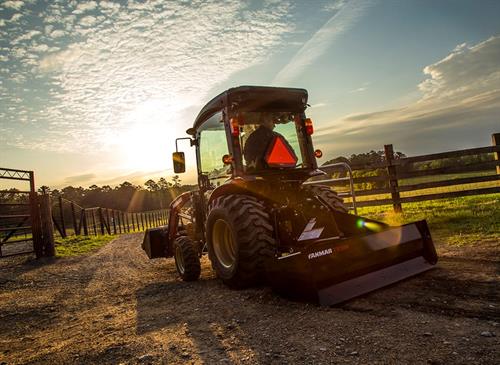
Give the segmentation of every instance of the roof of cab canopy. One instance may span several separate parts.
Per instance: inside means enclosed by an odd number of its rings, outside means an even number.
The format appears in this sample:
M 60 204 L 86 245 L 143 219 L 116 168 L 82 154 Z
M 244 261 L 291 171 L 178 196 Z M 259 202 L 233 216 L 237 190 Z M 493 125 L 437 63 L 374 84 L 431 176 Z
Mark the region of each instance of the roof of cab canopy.
M 301 112 L 306 109 L 308 96 L 307 90 L 298 88 L 273 87 L 261 86 L 240 86 L 234 88 L 228 89 L 212 99 L 204 106 L 194 121 L 193 128 L 188 130 L 192 132 L 187 134 L 194 134 L 204 123 L 207 119 L 227 106 L 243 111 L 255 111 L 259 110 Z

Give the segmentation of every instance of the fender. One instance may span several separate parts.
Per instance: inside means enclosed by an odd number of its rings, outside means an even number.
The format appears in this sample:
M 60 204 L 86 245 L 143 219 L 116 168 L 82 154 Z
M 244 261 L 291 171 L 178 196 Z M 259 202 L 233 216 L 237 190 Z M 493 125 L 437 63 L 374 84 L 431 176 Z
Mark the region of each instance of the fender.
M 244 178 L 238 177 L 230 180 L 216 188 L 211 194 L 208 201 L 208 205 L 210 208 L 211 203 L 216 199 L 221 196 L 229 194 L 237 194 L 248 195 L 253 196 L 259 199 L 266 199 L 263 195 L 259 193 L 257 189 L 253 188 L 252 183 L 257 180 L 255 177 L 251 178 Z
M 178 232 L 177 231 L 179 220 L 179 213 L 182 207 L 188 202 L 192 199 L 192 192 L 185 192 L 180 195 L 175 199 L 171 203 L 169 207 L 168 234 L 167 232 L 168 240 L 168 244 L 166 248 L 166 256 L 169 257 L 173 255 L 173 249 L 172 245 L 175 238 Z

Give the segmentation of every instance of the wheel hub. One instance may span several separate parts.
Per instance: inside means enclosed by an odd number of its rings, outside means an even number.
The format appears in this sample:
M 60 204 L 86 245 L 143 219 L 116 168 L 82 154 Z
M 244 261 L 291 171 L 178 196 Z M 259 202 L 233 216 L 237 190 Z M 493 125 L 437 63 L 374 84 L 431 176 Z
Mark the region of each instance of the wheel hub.
M 177 246 L 175 250 L 175 259 L 179 272 L 181 275 L 184 274 L 185 270 L 185 267 L 184 260 L 181 248 Z
M 231 268 L 235 264 L 236 260 L 236 246 L 233 235 L 231 229 L 229 225 L 226 221 L 222 219 L 218 219 L 215 223 L 213 227 L 212 236 L 212 240 L 214 248 L 214 252 L 220 264 L 226 268 Z

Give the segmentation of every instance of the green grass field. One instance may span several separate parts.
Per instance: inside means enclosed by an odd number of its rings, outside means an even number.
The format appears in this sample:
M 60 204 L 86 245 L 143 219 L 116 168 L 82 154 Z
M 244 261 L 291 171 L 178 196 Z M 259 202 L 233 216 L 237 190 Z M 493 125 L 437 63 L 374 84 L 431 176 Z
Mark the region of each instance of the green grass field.
M 56 246 L 56 256 L 60 257 L 64 257 L 75 256 L 87 253 L 96 250 L 109 242 L 118 236 L 105 235 L 103 236 L 70 236 L 64 239 L 62 238 L 57 238 L 55 242 Z
M 382 221 L 392 225 L 402 224 L 425 219 L 428 223 L 435 240 L 442 243 L 454 245 L 461 245 L 476 244 L 482 241 L 496 241 L 500 247 L 500 194 L 491 194 L 474 196 L 403 204 L 403 214 L 394 214 L 392 206 L 382 206 L 358 208 L 358 214 Z

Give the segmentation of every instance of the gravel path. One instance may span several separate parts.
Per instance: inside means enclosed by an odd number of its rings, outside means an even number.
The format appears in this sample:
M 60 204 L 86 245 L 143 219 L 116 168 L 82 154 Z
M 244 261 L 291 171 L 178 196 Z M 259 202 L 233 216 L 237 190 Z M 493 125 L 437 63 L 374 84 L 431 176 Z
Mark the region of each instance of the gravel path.
M 237 291 L 228 290 L 214 277 L 207 259 L 203 260 L 202 279 L 192 283 L 181 282 L 177 277 L 173 260 L 162 259 L 149 261 L 140 248 L 141 235 L 122 235 L 92 255 L 39 262 L 18 258 L 0 260 L 0 364 L 80 364 L 103 363 L 117 364 L 156 363 L 181 364 L 187 363 L 268 364 L 335 364 L 415 363 L 426 364 L 498 364 L 500 357 L 500 255 L 498 242 L 483 242 L 475 248 L 452 248 L 437 245 L 440 258 L 439 268 L 417 277 L 357 299 L 337 308 L 324 308 L 282 299 L 266 288 Z

